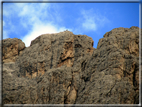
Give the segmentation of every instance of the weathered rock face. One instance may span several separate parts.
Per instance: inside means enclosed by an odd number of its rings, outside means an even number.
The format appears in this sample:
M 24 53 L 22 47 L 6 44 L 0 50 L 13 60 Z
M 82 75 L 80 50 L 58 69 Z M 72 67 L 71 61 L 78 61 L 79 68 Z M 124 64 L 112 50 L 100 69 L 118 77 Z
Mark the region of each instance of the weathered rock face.
M 8 38 L 8 39 L 3 40 L 2 45 L 2 59 L 4 63 L 9 62 L 15 62 L 15 61 L 17 57 L 22 51 L 25 47 L 25 45 L 21 40 L 16 38 L 12 39 Z
M 139 98 L 139 58 L 139 47 L 138 49 L 139 43 L 139 37 L 138 32 L 139 34 L 139 29 L 134 27 L 129 28 L 131 29 L 121 28 L 114 29 L 111 31 L 106 33 L 103 38 L 99 40 L 98 46 L 97 48 L 90 59 L 85 62 L 86 64 L 84 71 L 84 78 L 86 78 L 85 86 L 81 88 L 80 88 L 78 93 L 80 93 L 77 98 L 77 102 L 75 103 L 85 103 L 106 104 L 120 104 L 118 103 L 124 104 L 128 104 L 137 103 L 139 102 L 138 98 Z
M 81 55 L 82 56 L 86 54 L 90 54 L 90 56 L 93 52 L 93 42 L 92 38 L 88 37 L 85 35 L 75 35 L 71 32 L 67 31 L 56 34 L 47 34 L 39 36 L 39 37 L 32 41 L 30 47 L 26 48 L 23 52 L 23 53 L 19 58 L 16 63 L 20 67 L 20 71 L 22 76 L 26 76 L 30 78 L 34 78 L 39 75 L 41 74 L 42 75 L 47 71 L 50 69 L 60 67 L 63 65 L 65 65 L 68 67 L 72 67 L 74 63 L 74 61 L 78 59 Z
M 93 48 L 93 40 L 89 37 L 85 35 L 74 35 L 72 32 L 66 31 L 55 34 L 45 34 L 40 36 L 31 42 L 30 47 L 25 48 L 19 56 L 17 57 L 15 62 L 3 63 L 3 103 L 6 104 L 138 104 L 139 102 L 139 28 L 135 27 L 131 27 L 130 29 L 126 28 L 117 28 L 105 34 L 104 38 L 100 39 L 98 45 L 97 49 Z M 4 53 L 5 56 L 8 53 Z

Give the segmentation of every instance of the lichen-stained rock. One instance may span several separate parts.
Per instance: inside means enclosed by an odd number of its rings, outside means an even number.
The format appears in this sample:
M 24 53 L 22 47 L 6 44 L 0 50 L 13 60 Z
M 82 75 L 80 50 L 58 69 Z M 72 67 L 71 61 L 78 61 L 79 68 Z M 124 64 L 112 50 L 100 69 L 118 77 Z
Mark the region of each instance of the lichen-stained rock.
M 32 41 L 30 47 L 25 48 L 22 52 L 17 58 L 15 62 L 11 62 L 3 63 L 3 100 L 3 104 L 138 104 L 139 102 L 139 27 L 132 27 L 130 28 L 116 28 L 111 31 L 106 33 L 102 39 L 100 39 L 98 44 L 97 49 L 93 48 L 93 40 L 85 35 L 74 35 L 72 32 L 66 31 L 54 34 L 45 34 L 38 37 Z
M 16 59 L 19 54 L 23 52 L 21 51 L 24 50 L 25 46 L 25 44 L 19 39 L 15 38 L 11 39 L 12 38 L 7 38 L 9 39 L 4 39 L 2 42 L 2 55 L 3 63 L 10 62 L 15 62 Z
M 28 47 L 24 50 L 22 55 L 20 56 L 16 62 L 19 67 L 20 67 L 21 76 L 26 76 L 30 78 L 34 78 L 39 75 L 41 74 L 42 75 L 47 71 L 50 69 L 60 67 L 63 65 L 65 65 L 68 67 L 72 67 L 74 64 L 75 60 L 76 60 L 80 57 L 86 54 L 90 54 L 90 56 L 93 52 L 93 39 L 85 35 L 75 35 L 71 32 L 69 31 L 65 31 L 63 32 L 62 32 L 54 34 L 45 34 L 38 37 L 34 40 L 31 43 L 30 47 Z

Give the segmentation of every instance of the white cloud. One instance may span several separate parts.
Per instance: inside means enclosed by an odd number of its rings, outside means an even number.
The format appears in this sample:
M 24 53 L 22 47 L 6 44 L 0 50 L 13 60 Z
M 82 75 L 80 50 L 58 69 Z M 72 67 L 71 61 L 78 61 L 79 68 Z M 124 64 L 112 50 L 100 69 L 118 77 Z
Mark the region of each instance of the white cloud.
M 9 38 L 8 33 L 8 31 L 3 31 L 3 37 L 2 35 L 3 39 Z M 3 21 L 3 28 L 5 25 L 5 21 Z M 0 28 L 0 32 L 1 34 L 1 30 Z M 1 38 L 0 37 L 0 39 L 1 39 Z
M 55 33 L 63 31 L 67 29 L 63 26 L 58 27 L 60 26 L 58 24 L 62 21 L 62 17 L 61 19 L 59 12 L 55 11 L 60 9 L 58 9 L 58 6 L 54 5 L 52 5 L 52 6 L 48 3 L 16 3 L 12 6 L 11 7 L 11 11 L 10 9 L 7 13 L 7 10 L 5 6 L 5 16 L 10 17 L 12 13 L 16 14 L 19 19 L 19 23 L 23 26 L 23 28 L 27 29 L 27 33 L 21 38 L 24 43 L 25 43 L 26 47 L 30 46 L 31 41 L 35 39 L 37 37 L 42 34 L 51 33 Z M 6 37 L 8 30 L 6 31 L 5 29 L 5 37 Z M 16 28 L 16 25 L 15 26 Z
M 84 30 L 89 31 L 95 31 L 99 28 L 104 26 L 105 24 L 109 22 L 109 21 L 106 17 L 99 14 L 95 11 L 92 9 L 88 10 L 82 10 L 81 13 L 83 18 L 81 19 L 80 19 L 82 23 L 82 28 L 83 26 Z
M 21 22 L 24 27 L 28 27 L 29 24 L 30 26 L 31 24 L 32 28 L 22 39 L 23 42 L 25 43 L 26 47 L 30 46 L 31 41 L 35 39 L 37 37 L 42 34 L 51 33 L 56 33 L 62 31 L 66 29 L 65 27 L 58 27 L 58 25 L 54 23 L 57 22 L 59 22 L 58 17 L 61 17 L 56 13 L 57 12 L 53 13 L 48 10 L 52 9 L 49 4 L 44 3 L 40 3 L 36 5 L 34 4 L 30 4 L 28 5 L 22 4 L 18 6 L 23 9 L 21 11 L 18 15 L 21 17 L 26 17 L 26 21 L 28 24 L 25 23 L 25 20 L 21 20 Z M 57 17 L 54 17 L 55 16 Z
M 51 13 L 49 13 L 48 8 L 49 8 L 49 4 L 45 3 L 20 3 L 20 6 L 19 3 L 14 4 L 21 10 L 18 12 L 18 16 L 20 17 L 20 22 L 24 27 L 28 27 L 28 25 L 32 25 L 36 23 L 44 23 L 48 21 L 48 17 L 51 16 Z
M 8 33 L 9 32 L 3 31 L 3 39 L 9 38 Z
M 3 21 L 3 26 L 5 26 L 5 21 Z
M 31 41 L 35 39 L 37 37 L 42 34 L 47 34 L 47 33 L 51 34 L 52 33 L 56 33 L 66 30 L 66 28 L 62 27 L 63 28 L 59 28 L 55 26 L 54 26 L 51 24 L 45 24 L 47 25 L 43 24 L 39 24 L 41 25 L 36 24 L 31 31 L 32 32 L 30 32 L 25 36 L 22 38 L 23 42 L 25 43 L 26 47 L 30 46 Z
M 49 33 L 56 33 L 67 29 L 71 31 L 72 31 L 73 28 L 74 33 L 84 33 L 84 31 L 95 31 L 99 28 L 105 25 L 107 22 L 108 21 L 106 17 L 96 13 L 93 9 L 87 10 L 83 10 L 81 11 L 81 15 L 78 21 L 76 25 L 79 25 L 79 27 L 72 27 L 72 29 L 66 28 L 62 23 L 68 20 L 63 20 L 65 19 L 63 15 L 61 18 L 62 13 L 61 13 L 60 9 L 63 9 L 60 5 L 52 3 L 53 4 L 47 3 L 8 3 L 10 4 L 5 4 L 4 7 L 3 12 L 4 10 L 4 17 L 5 23 L 4 32 L 5 38 L 8 37 L 8 34 L 12 34 L 23 36 L 18 39 L 22 39 L 22 41 L 24 41 L 26 46 L 29 46 L 32 40 L 36 38 L 38 36 L 42 34 Z M 23 33 L 24 31 L 24 35 L 22 35 Z M 69 26 L 71 25 L 66 25 Z
M 94 30 L 95 31 L 97 29 L 96 26 L 97 28 L 96 24 L 93 19 L 89 18 L 91 19 L 86 19 L 82 24 L 83 27 L 87 30 Z

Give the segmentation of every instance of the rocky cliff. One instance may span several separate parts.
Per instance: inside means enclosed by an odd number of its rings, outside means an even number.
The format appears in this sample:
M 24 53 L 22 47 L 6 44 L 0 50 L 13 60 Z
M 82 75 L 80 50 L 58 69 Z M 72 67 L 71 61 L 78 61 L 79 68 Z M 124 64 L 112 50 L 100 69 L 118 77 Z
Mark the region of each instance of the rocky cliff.
M 20 40 L 15 38 L 13 39 L 6 39 L 2 41 L 3 45 L 2 49 L 3 69 L 3 73 L 2 77 L 3 81 L 3 89 L 2 98 L 3 104 L 138 104 L 139 102 L 139 27 L 132 27 L 130 28 L 116 28 L 111 31 L 106 33 L 103 38 L 99 40 L 98 44 L 97 49 L 93 48 L 93 39 L 85 35 L 74 35 L 72 32 L 68 31 L 52 34 L 47 34 L 41 35 L 31 42 L 31 44 L 29 47 L 25 47 L 24 43 Z

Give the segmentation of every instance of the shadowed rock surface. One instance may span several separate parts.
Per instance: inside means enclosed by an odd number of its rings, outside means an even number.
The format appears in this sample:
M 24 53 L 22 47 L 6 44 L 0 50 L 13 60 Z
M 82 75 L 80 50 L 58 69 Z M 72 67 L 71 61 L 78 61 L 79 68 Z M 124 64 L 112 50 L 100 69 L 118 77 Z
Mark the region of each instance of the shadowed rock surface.
M 3 44 L 3 58 L 3 98 L 3 104 L 138 104 L 139 102 L 139 27 L 133 27 L 129 28 L 116 28 L 111 31 L 106 33 L 103 38 L 99 40 L 98 44 L 97 49 L 93 48 L 93 39 L 85 35 L 74 35 L 72 32 L 68 31 L 52 34 L 45 34 L 38 37 L 32 41 L 30 46 L 25 48 L 24 42 L 20 41 L 20 45 L 16 45 L 21 48 L 16 48 L 15 43 L 13 43 L 15 39 L 6 39 L 2 41 L 4 42 L 12 44 L 10 45 Z M 22 52 L 19 54 L 8 54 L 11 49 L 11 47 L 15 47 L 16 52 Z

